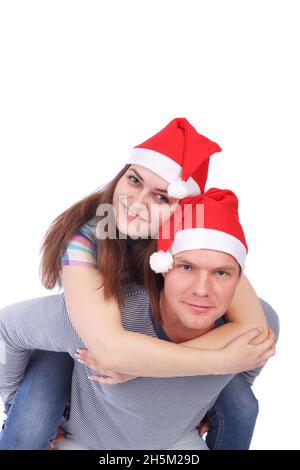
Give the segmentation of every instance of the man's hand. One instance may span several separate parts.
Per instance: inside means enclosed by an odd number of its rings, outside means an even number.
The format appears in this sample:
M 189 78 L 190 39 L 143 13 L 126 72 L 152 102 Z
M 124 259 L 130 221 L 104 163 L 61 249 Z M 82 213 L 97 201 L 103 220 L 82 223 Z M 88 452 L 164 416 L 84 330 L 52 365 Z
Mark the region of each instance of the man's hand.
M 229 343 L 225 348 L 221 349 L 223 356 L 221 363 L 221 374 L 232 373 L 238 373 L 259 368 L 265 365 L 269 358 L 275 354 L 275 335 L 269 327 L 268 332 L 268 336 L 264 341 L 257 345 L 251 344 L 251 341 L 261 332 L 257 329 L 252 329 L 241 335 Z
M 101 375 L 95 375 L 89 376 L 89 379 L 93 381 L 99 382 L 103 384 L 109 384 L 111 385 L 126 382 L 132 380 L 136 378 L 136 376 L 126 375 L 128 374 L 123 374 L 110 370 L 103 370 L 98 364 L 96 360 L 92 357 L 87 349 L 76 350 L 78 351 L 75 355 L 76 360 L 83 365 L 84 365 Z

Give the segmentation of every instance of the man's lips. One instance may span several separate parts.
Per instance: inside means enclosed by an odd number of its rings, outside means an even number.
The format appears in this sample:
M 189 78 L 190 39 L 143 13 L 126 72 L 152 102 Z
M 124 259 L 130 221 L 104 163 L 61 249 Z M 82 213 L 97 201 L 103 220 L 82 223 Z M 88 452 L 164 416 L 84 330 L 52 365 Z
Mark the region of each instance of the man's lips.
M 198 312 L 205 312 L 210 309 L 213 307 L 211 305 L 207 305 L 201 304 L 202 305 L 192 303 L 185 301 L 183 301 L 184 304 L 191 309 Z

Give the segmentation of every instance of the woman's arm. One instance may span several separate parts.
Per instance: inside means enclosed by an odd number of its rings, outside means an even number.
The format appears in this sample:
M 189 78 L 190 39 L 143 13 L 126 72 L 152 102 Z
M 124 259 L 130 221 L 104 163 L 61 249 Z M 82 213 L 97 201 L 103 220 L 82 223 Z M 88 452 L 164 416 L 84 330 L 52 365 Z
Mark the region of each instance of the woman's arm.
M 92 355 L 103 370 L 112 370 L 136 376 L 168 377 L 177 376 L 219 374 L 245 370 L 249 367 L 248 354 L 250 360 L 256 363 L 262 352 L 259 348 L 248 347 L 246 336 L 243 344 L 244 348 L 240 355 L 235 353 L 230 356 L 227 351 L 212 351 L 179 345 L 138 333 L 127 331 L 123 329 L 118 305 L 116 301 L 104 302 L 103 288 L 97 289 L 102 283 L 102 277 L 98 270 L 73 266 L 63 266 L 62 273 L 67 310 L 71 321 L 75 329 Z M 256 334 L 252 333 L 253 338 Z
M 226 346 L 235 338 L 250 329 L 254 328 L 258 328 L 262 331 L 251 343 L 258 344 L 264 340 L 268 334 L 268 325 L 260 301 L 246 276 L 243 274 L 239 283 L 229 308 L 225 315 L 227 323 L 209 332 L 202 336 L 180 344 L 192 347 L 197 347 L 207 349 L 218 349 Z

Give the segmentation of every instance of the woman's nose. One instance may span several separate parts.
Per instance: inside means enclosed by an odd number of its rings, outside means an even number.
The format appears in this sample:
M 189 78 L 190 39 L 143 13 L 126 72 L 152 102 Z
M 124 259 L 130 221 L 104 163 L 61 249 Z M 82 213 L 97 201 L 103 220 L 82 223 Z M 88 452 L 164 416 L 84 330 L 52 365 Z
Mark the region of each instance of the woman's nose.
M 144 209 L 148 207 L 149 201 L 149 195 L 147 192 L 147 191 L 142 190 L 137 193 L 136 193 L 132 199 L 132 204 L 136 205 L 138 207 L 139 205 L 142 209 L 142 205 Z
M 130 204 L 129 211 L 131 214 L 132 215 L 136 215 L 141 216 L 146 212 L 147 208 L 147 207 L 145 204 L 141 203 L 135 201 Z

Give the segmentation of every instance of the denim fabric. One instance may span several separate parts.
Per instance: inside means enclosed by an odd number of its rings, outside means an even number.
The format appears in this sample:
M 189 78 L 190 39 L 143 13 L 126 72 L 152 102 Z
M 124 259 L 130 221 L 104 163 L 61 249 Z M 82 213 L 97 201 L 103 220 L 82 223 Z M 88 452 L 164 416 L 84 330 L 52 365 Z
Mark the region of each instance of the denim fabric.
M 248 450 L 250 445 L 258 413 L 258 402 L 252 390 L 250 385 L 243 374 L 238 374 L 230 381 L 220 394 L 214 405 L 207 413 L 210 427 L 206 437 L 206 442 L 210 450 Z
M 48 446 L 48 441 L 53 438 L 56 433 L 67 405 L 70 399 L 71 383 L 74 362 L 68 353 L 63 353 L 34 350 L 32 357 L 23 380 L 19 387 L 12 404 L 9 408 L 7 417 L 0 435 L 0 450 L 28 450 L 32 449 L 39 450 L 47 450 Z
M 41 351 L 34 351 L 33 355 L 24 379 L 18 390 L 13 403 L 10 407 L 4 428 L 0 435 L 0 450 L 26 449 L 47 450 L 48 442 L 56 433 L 66 406 L 70 397 L 70 388 L 73 365 L 73 359 L 66 353 L 61 353 Z M 258 404 L 250 386 L 243 374 L 239 374 L 233 378 L 223 390 L 208 414 L 210 422 L 210 429 L 206 438 L 206 443 L 210 450 L 235 449 L 249 449 L 258 411 Z M 199 448 L 204 445 L 199 442 Z

